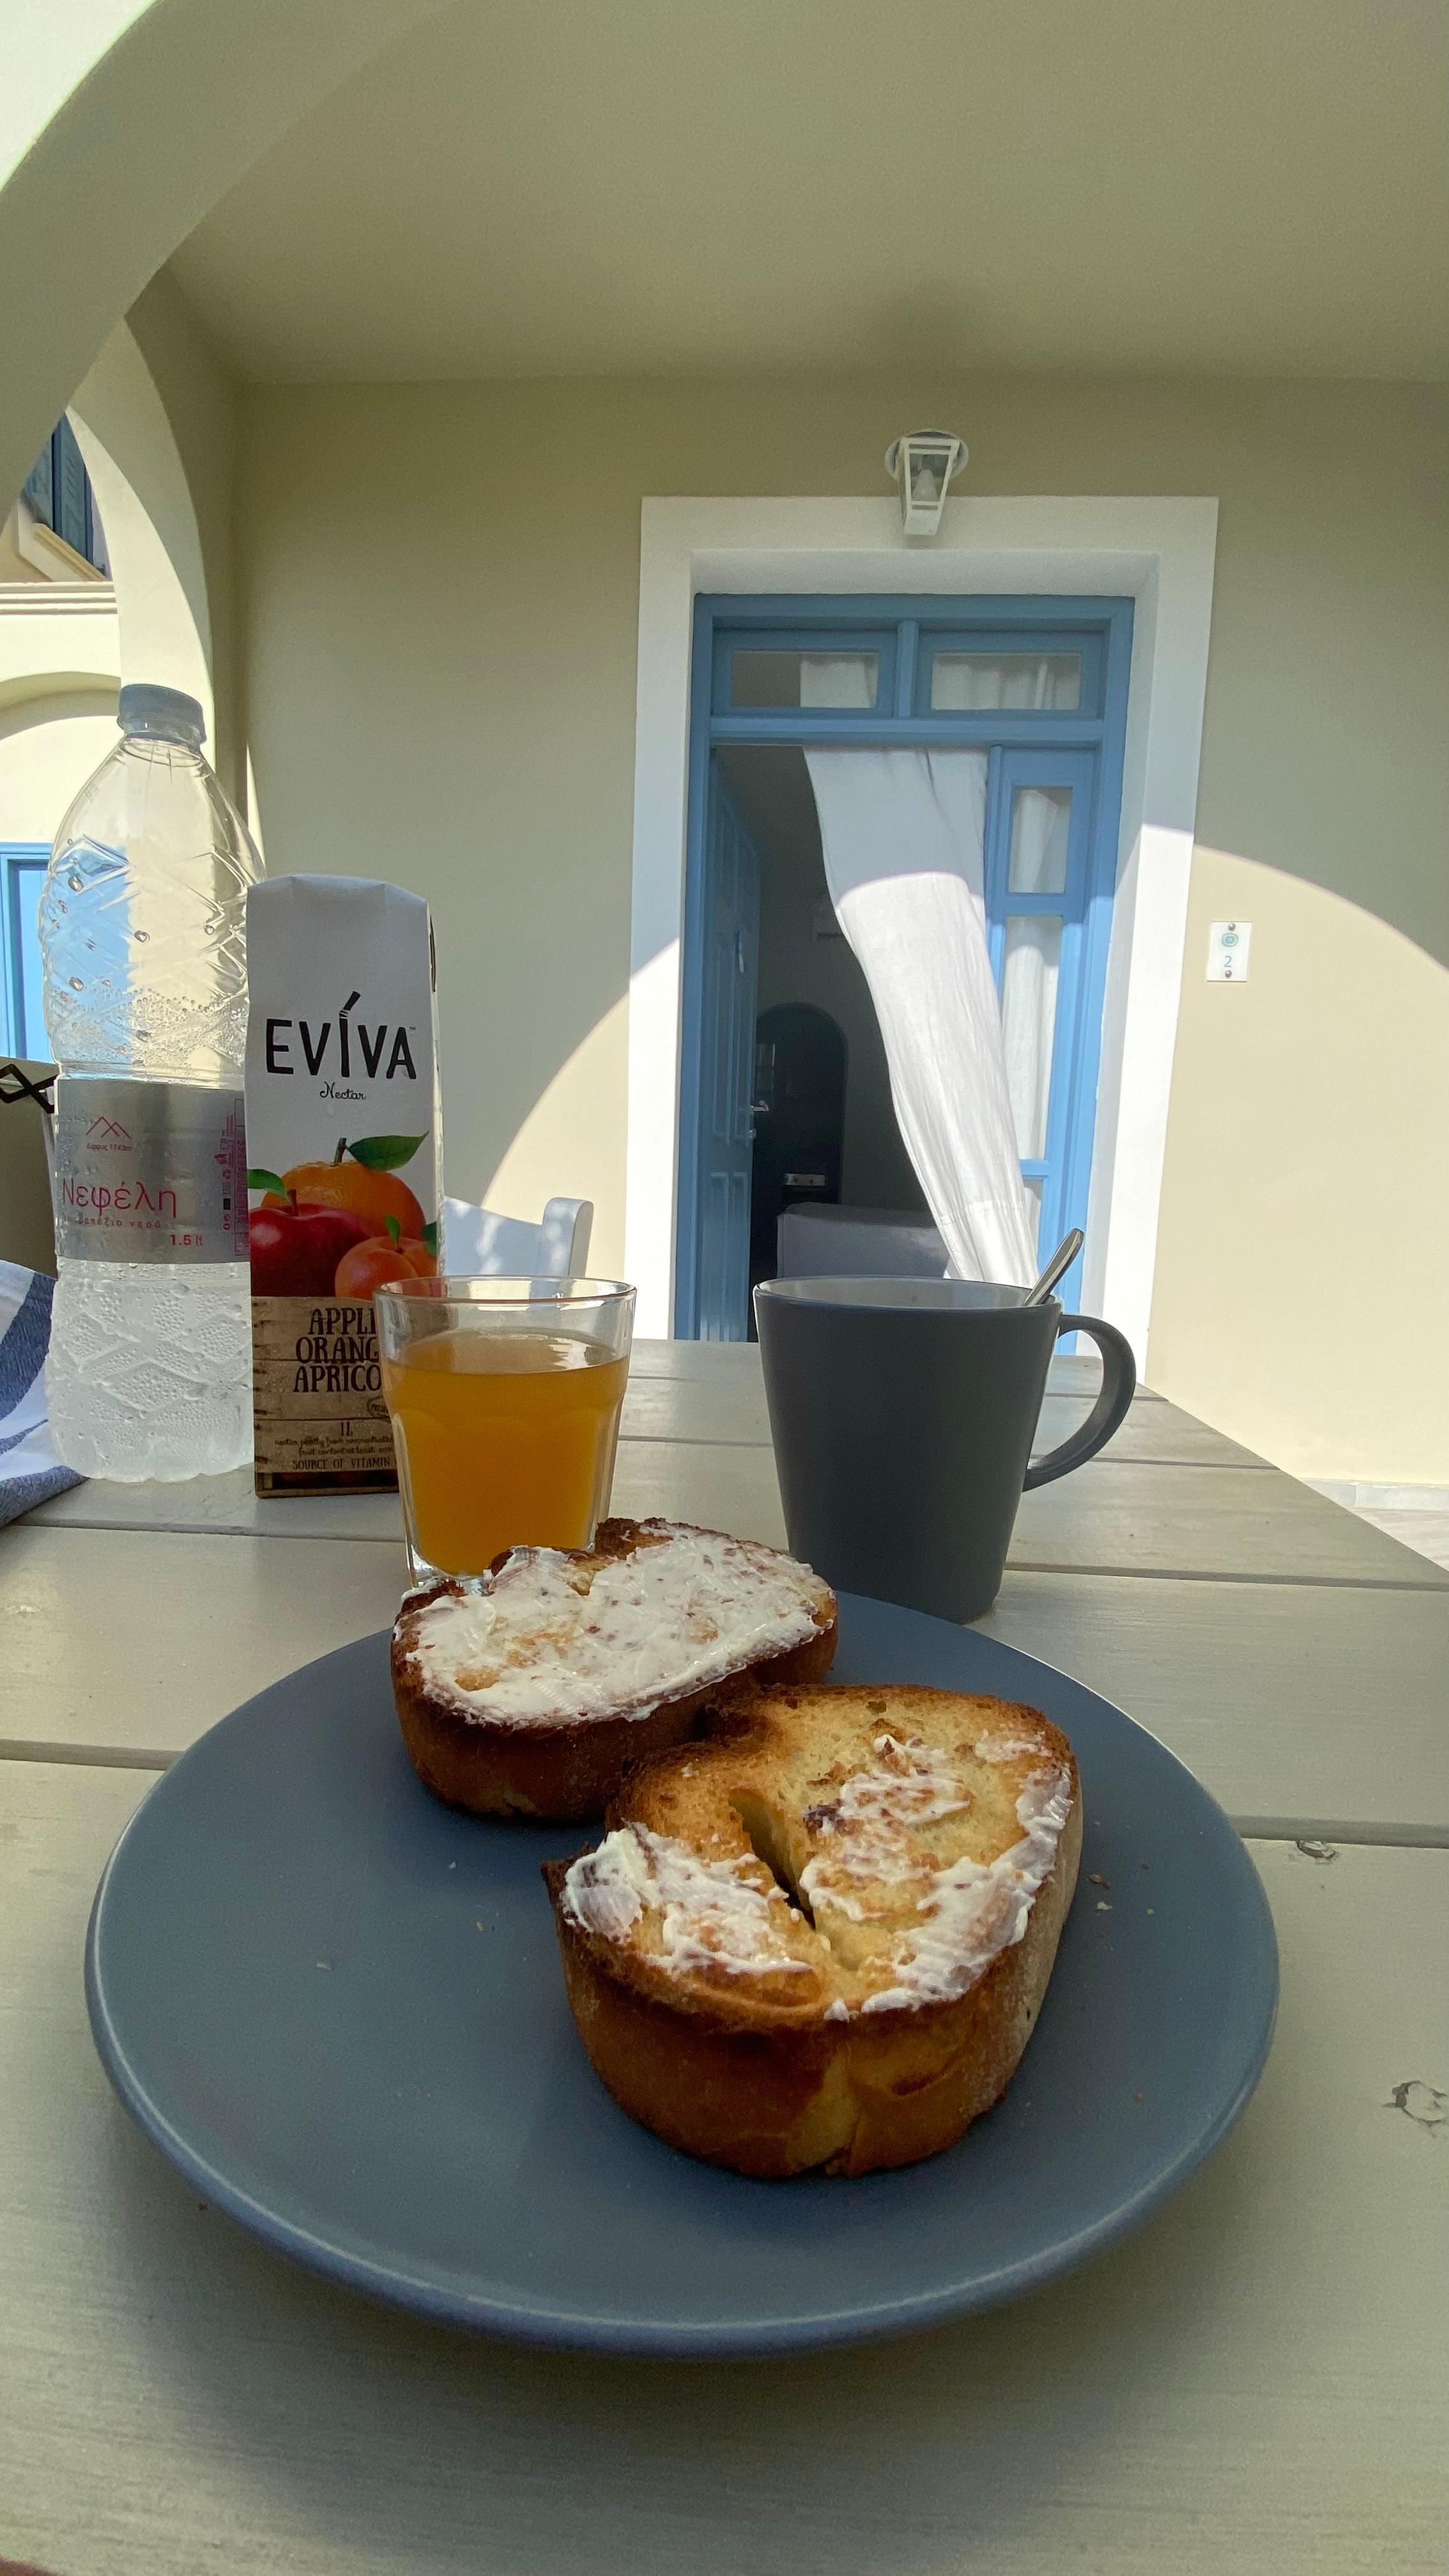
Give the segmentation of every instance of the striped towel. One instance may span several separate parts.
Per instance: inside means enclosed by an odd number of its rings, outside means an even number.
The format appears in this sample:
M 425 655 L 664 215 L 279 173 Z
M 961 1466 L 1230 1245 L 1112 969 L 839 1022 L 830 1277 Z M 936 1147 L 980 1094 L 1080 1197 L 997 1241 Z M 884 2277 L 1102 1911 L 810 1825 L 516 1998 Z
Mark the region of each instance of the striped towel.
M 0 1261 L 0 1526 L 80 1481 L 78 1473 L 58 1463 L 49 1439 L 44 1368 L 49 1339 L 54 1279 L 15 1264 Z

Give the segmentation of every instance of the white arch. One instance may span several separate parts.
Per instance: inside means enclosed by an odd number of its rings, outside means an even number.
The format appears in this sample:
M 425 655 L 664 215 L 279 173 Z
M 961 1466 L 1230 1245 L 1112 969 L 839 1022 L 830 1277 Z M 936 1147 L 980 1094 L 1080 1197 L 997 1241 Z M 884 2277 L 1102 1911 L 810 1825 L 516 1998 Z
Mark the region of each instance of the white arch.
M 7 682 L 0 680 L 0 743 L 35 726 L 98 717 L 115 718 L 120 678 L 104 679 L 81 672 L 45 671 L 28 673 Z
M 151 680 L 185 690 L 203 705 L 209 736 L 215 738 L 212 622 L 206 569 L 191 491 L 164 405 L 129 328 L 117 324 L 69 409 L 104 528 L 119 621 L 121 680 Z
M 5 83 L 0 98 L 0 344 L 6 358 L 0 419 L 0 492 L 9 500 L 108 335 L 182 239 L 282 133 L 393 39 L 440 10 L 437 0 L 198 0 L 7 0 Z
M 159 542 L 185 600 L 200 651 L 209 662 L 213 647 L 210 579 L 191 488 L 165 403 L 128 320 L 116 324 L 67 406 L 99 506 L 118 593 L 122 590 L 117 543 L 125 554 L 128 540 L 119 523 L 126 509 L 140 508 Z M 126 483 L 125 495 L 116 490 L 117 475 Z

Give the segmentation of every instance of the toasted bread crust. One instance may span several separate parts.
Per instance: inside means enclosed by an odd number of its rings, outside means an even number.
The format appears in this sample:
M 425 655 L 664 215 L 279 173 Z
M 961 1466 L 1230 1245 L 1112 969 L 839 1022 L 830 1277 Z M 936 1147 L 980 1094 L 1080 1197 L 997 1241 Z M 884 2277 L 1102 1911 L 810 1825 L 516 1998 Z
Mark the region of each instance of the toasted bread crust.
M 571 2009 L 594 2068 L 624 2110 L 678 2149 L 749 2175 L 773 2180 L 819 2169 L 850 2176 L 915 2161 L 949 2147 L 1005 2092 L 1036 2022 L 1076 1883 L 1083 1829 L 1079 1785 L 1068 1741 L 1036 1711 L 942 1693 L 828 1686 L 800 1695 L 812 1705 L 904 1699 L 994 1714 L 994 1722 L 1030 1731 L 1042 1754 L 1070 1777 L 1071 1805 L 1049 1873 L 1034 1894 L 1022 1938 L 999 1951 L 964 1994 L 832 2018 L 818 1982 L 797 2002 L 788 1977 L 703 1982 L 671 1974 L 667 1963 L 587 1927 L 563 1897 L 570 1864 L 546 1864 Z M 777 1717 L 787 1695 L 763 1691 L 739 1703 L 736 1735 L 630 1773 L 608 1818 L 610 1827 L 669 1816 L 684 1831 L 683 1773 L 708 1764 L 747 1784 L 759 1745 L 759 1724 Z
M 625 1701 L 615 1714 L 559 1717 L 522 1726 L 497 1721 L 428 1686 L 413 1651 L 419 1616 L 442 1592 L 462 1592 L 461 1584 L 440 1582 L 408 1597 L 395 1623 L 391 1659 L 395 1703 L 406 1748 L 421 1779 L 442 1800 L 474 1812 L 516 1814 L 559 1821 L 588 1821 L 600 1817 L 628 1769 L 698 1735 L 709 1713 L 727 1701 L 736 1687 L 753 1681 L 812 1682 L 826 1674 L 835 1654 L 838 1618 L 834 1595 L 826 1593 L 830 1608 L 811 1636 L 773 1657 L 741 1664 L 716 1681 L 644 1707 Z M 572 1552 L 583 1565 L 625 1558 L 653 1535 L 638 1522 L 620 1518 L 601 1523 L 593 1550 Z M 490 1569 L 495 1574 L 506 1561 L 507 1552 Z

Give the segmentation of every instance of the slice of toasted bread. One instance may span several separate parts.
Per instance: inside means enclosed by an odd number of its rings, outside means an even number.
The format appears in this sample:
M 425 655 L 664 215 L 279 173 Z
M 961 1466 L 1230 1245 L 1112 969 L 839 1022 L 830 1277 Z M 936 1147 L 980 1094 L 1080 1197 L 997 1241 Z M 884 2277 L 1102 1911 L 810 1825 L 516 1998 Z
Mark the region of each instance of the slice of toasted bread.
M 616 1519 L 601 1523 L 593 1549 L 575 1552 L 520 1548 L 502 1555 L 480 1587 L 445 1581 L 410 1594 L 395 1623 L 392 1652 L 394 1695 L 406 1745 L 421 1778 L 442 1798 L 470 1809 L 566 1820 L 600 1816 L 627 1766 L 697 1735 L 708 1711 L 746 1678 L 813 1679 L 828 1671 L 836 1646 L 835 1594 L 804 1565 L 762 1544 L 670 1522 Z
M 1034 1709 L 909 1686 L 780 1686 L 749 1691 L 734 1702 L 714 1739 L 671 1752 L 627 1776 L 598 1850 L 547 1867 L 572 2011 L 595 2069 L 623 2108 L 678 2148 L 749 2174 L 777 2178 L 822 2167 L 851 2175 L 912 2161 L 950 2145 L 1004 2092 L 1035 2024 L 1076 1880 L 1082 1828 L 1077 1770 L 1067 1739 Z

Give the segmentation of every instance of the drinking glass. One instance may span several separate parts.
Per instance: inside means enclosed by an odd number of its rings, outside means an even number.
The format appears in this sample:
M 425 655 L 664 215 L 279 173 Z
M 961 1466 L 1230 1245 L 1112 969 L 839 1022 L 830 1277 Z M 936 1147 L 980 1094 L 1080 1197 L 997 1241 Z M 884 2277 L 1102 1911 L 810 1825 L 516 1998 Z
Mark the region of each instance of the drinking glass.
M 383 1387 L 392 1425 L 413 1580 L 445 1575 L 477 1578 L 510 1546 L 589 1547 L 609 1498 L 631 1345 L 635 1290 L 623 1283 L 587 1279 L 449 1276 L 408 1279 L 377 1289 L 374 1299 Z

